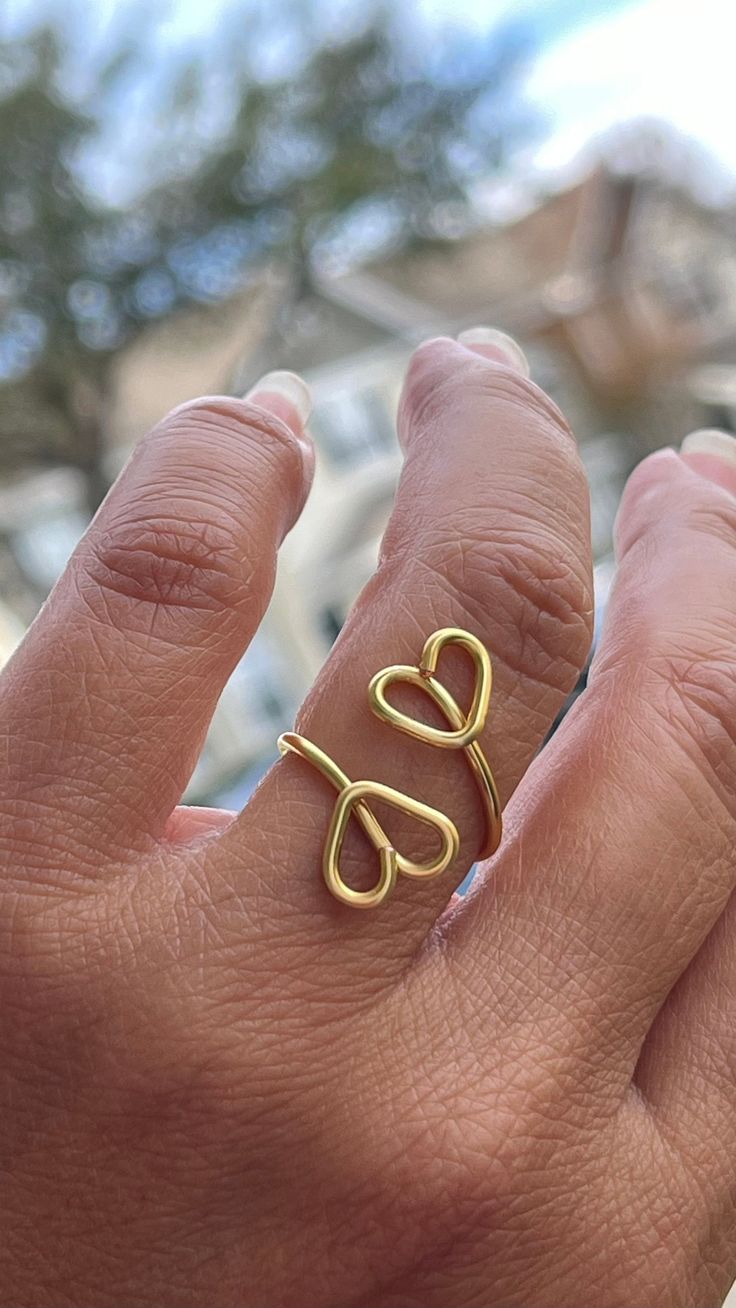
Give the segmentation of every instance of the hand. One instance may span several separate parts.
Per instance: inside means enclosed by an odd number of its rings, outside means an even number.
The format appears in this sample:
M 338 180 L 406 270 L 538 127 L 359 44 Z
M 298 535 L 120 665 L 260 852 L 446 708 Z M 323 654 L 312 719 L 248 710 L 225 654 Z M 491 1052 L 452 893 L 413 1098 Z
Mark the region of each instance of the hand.
M 405 465 L 379 568 L 362 595 L 302 712 L 299 727 L 355 778 L 376 778 L 449 813 L 463 836 L 454 869 L 428 884 L 402 879 L 377 912 L 356 912 L 329 898 L 318 868 L 335 795 L 319 775 L 293 756 L 276 765 L 241 815 L 176 809 L 222 687 L 258 626 L 271 593 L 277 549 L 307 497 L 312 457 L 296 406 L 265 384 L 250 402 L 213 398 L 178 408 L 140 445 L 0 683 L 3 896 L 0 917 L 0 1047 L 2 1054 L 0 1302 L 10 1308 L 492 1308 L 656 1308 L 717 1305 L 733 1274 L 736 1177 L 736 859 L 736 464 L 733 457 L 663 451 L 646 460 L 630 481 L 618 522 L 619 574 L 589 688 L 541 756 L 532 759 L 589 653 L 592 608 L 586 484 L 574 442 L 557 410 L 499 348 L 438 339 L 419 348 L 410 365 L 399 414 Z M 480 849 L 483 812 L 464 758 L 410 740 L 371 716 L 365 691 L 371 674 L 391 662 L 415 662 L 426 635 L 446 624 L 471 629 L 492 651 L 495 687 L 483 742 L 507 808 L 504 843 L 466 901 L 447 903 Z M 356 886 L 376 880 L 375 853 L 352 831 L 345 856 Z M 463 704 L 473 688 L 461 653 L 443 655 L 442 677 Z M 386 815 L 398 847 L 414 852 L 417 834 Z

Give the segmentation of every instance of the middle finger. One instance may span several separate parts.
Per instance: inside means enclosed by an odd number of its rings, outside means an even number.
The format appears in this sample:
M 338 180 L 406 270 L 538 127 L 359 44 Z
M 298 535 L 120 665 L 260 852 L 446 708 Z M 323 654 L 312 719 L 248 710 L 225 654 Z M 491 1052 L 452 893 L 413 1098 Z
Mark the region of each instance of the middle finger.
M 362 594 L 300 715 L 299 730 L 327 752 L 352 779 L 382 781 L 450 816 L 461 834 L 459 855 L 446 875 L 424 883 L 400 877 L 392 897 L 375 912 L 359 913 L 329 897 L 320 875 L 321 851 L 334 803 L 334 793 L 324 779 L 301 759 L 287 758 L 273 770 L 240 819 L 224 834 L 212 856 L 218 866 L 229 868 L 224 899 L 229 902 L 234 872 L 237 890 L 278 923 L 278 938 L 304 937 L 305 917 L 309 918 L 312 942 L 360 939 L 359 958 L 369 939 L 380 954 L 384 979 L 403 967 L 479 853 L 483 838 L 483 813 L 477 787 L 464 757 L 417 742 L 380 722 L 370 711 L 366 691 L 372 675 L 391 663 L 417 664 L 425 638 L 440 627 L 457 626 L 477 634 L 492 654 L 494 680 L 491 712 L 480 742 L 492 763 L 502 802 L 511 794 L 579 673 L 589 650 L 592 601 L 587 486 L 574 441 L 556 408 L 498 346 L 437 339 L 419 348 L 410 365 L 400 408 L 400 436 L 407 456 L 378 571 Z M 445 654 L 438 673 L 462 706 L 471 702 L 473 677 L 460 654 Z M 371 846 L 356 839 L 347 859 L 357 886 L 375 884 L 377 858 Z M 415 856 L 417 823 L 387 813 L 386 826 L 397 849 Z M 395 702 L 413 716 L 426 716 L 426 705 L 401 700 Z

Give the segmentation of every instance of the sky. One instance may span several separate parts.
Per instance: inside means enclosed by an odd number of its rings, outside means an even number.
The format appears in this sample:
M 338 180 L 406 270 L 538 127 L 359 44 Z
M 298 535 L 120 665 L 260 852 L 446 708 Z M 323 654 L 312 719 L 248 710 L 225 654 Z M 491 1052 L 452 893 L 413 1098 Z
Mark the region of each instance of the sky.
M 414 10 L 426 23 L 430 33 L 448 22 L 482 31 L 507 18 L 529 23 L 537 39 L 537 52 L 529 69 L 524 90 L 545 122 L 544 137 L 534 156 L 534 165 L 544 170 L 563 170 L 592 136 L 631 118 L 652 117 L 664 119 L 711 153 L 726 176 L 736 181 L 736 132 L 733 128 L 733 69 L 736 40 L 736 6 L 732 0 L 554 0 L 403 0 L 402 14 Z M 85 38 L 78 43 L 89 51 L 111 31 L 144 14 L 151 25 L 151 66 L 179 54 L 187 55 L 205 47 L 208 30 L 230 12 L 236 23 L 245 10 L 244 0 L 100 0 L 3 0 L 0 31 L 26 26 L 46 11 L 59 14 Z M 360 12 L 360 0 L 296 0 L 329 13 L 331 24 Z M 280 60 L 289 59 L 288 43 L 274 33 L 271 54 L 277 72 Z M 136 149 L 135 105 L 127 131 Z M 125 150 L 125 124 L 119 123 L 120 147 Z
M 528 19 L 538 38 L 539 52 L 527 77 L 526 93 L 546 121 L 545 139 L 535 159 L 541 169 L 563 170 L 593 136 L 632 118 L 660 118 L 706 149 L 727 177 L 736 181 L 736 131 L 734 127 L 734 51 L 736 47 L 736 4 L 731 0 L 587 0 L 521 0 L 511 6 L 491 0 L 418 0 L 417 8 L 433 20 L 449 15 L 482 28 L 491 15 Z
M 605 13 L 548 43 L 530 73 L 527 92 L 548 118 L 547 139 L 539 154 L 541 164 L 558 168 L 579 151 L 591 133 L 603 131 L 618 122 L 641 116 L 654 116 L 667 121 L 710 151 L 729 174 L 736 178 L 733 77 L 736 42 L 736 8 L 730 0 L 643 0 Z

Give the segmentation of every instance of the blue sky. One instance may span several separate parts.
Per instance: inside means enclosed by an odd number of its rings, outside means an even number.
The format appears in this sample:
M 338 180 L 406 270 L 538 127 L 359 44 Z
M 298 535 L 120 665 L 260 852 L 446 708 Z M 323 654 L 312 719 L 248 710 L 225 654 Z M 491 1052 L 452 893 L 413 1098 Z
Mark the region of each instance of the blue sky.
M 448 22 L 482 31 L 509 17 L 529 23 L 537 38 L 538 52 L 527 75 L 526 92 L 544 119 L 546 130 L 533 162 L 543 169 L 563 169 L 593 135 L 630 118 L 648 116 L 662 118 L 711 152 L 727 176 L 736 180 L 736 132 L 733 128 L 733 52 L 736 47 L 736 6 L 726 0 L 590 0 L 422 0 L 403 0 L 401 14 L 414 11 L 425 20 L 429 33 Z M 140 17 L 148 24 L 151 69 L 206 48 L 208 32 L 216 25 L 227 31 L 221 20 L 228 12 L 242 31 L 242 14 L 251 13 L 258 0 L 73 0 L 3 0 L 0 31 L 26 26 L 45 13 L 63 13 L 67 30 L 77 31 L 80 50 L 91 52 L 115 30 L 135 25 Z M 140 124 L 135 119 L 148 113 L 145 91 L 135 92 L 123 118 L 115 124 L 116 148 L 121 164 L 127 152 L 140 149 Z M 360 10 L 360 0 L 296 0 L 329 14 L 332 25 Z M 277 65 L 289 52 L 275 35 L 271 55 Z M 114 168 L 108 185 L 116 186 Z M 266 14 L 268 0 L 259 0 Z

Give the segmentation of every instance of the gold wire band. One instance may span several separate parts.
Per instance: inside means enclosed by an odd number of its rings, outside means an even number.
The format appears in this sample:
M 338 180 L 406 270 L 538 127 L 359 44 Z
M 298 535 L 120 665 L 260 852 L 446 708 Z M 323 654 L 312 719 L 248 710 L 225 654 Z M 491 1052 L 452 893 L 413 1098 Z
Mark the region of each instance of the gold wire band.
M 286 732 L 277 739 L 280 753 L 293 752 L 318 770 L 339 792 L 324 846 L 322 868 L 327 887 L 338 900 L 355 908 L 374 908 L 384 901 L 394 888 L 398 874 L 426 879 L 440 875 L 457 857 L 460 833 L 447 815 L 381 782 L 352 780 L 325 752 L 298 733 Z M 459 628 L 444 628 L 432 634 L 425 643 L 418 666 L 394 665 L 375 674 L 368 687 L 368 699 L 374 713 L 386 723 L 420 741 L 441 748 L 463 750 L 479 786 L 485 814 L 485 839 L 479 857 L 489 857 L 499 845 L 502 827 L 500 803 L 491 768 L 477 740 L 487 719 L 492 685 L 492 671 L 489 653 L 475 636 Z M 441 846 L 437 855 L 426 863 L 416 863 L 397 852 L 366 800 L 378 799 L 432 827 L 440 835 Z M 379 855 L 380 872 L 377 884 L 367 891 L 354 890 L 343 880 L 338 861 L 349 820 L 353 812 Z M 447 645 L 457 645 L 468 653 L 474 665 L 476 679 L 472 702 L 467 716 L 435 674 L 440 654 Z M 389 704 L 386 693 L 390 684 L 408 683 L 425 691 L 445 716 L 451 731 L 434 727 L 411 718 Z

